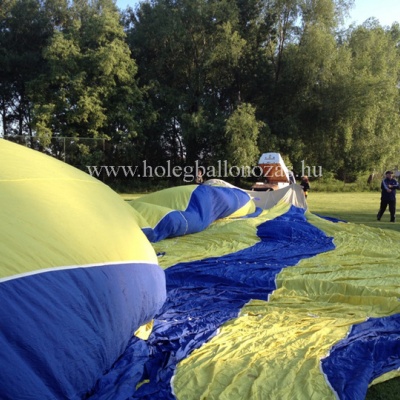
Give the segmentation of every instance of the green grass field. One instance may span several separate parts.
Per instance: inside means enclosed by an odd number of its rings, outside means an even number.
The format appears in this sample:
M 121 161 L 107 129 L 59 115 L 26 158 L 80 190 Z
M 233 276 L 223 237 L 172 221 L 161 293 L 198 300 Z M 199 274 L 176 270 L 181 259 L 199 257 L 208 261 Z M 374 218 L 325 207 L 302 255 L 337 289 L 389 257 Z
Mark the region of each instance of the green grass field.
M 342 219 L 348 222 L 363 224 L 370 227 L 400 231 L 400 215 L 397 223 L 389 223 L 390 217 L 388 208 L 379 222 L 376 218 L 380 203 L 380 192 L 341 193 L 310 192 L 308 199 L 309 210 L 313 213 Z
M 400 231 L 400 213 L 396 223 L 389 223 L 390 215 L 388 209 L 379 222 L 376 217 L 379 208 L 380 196 L 380 192 L 342 193 L 310 192 L 308 199 L 309 210 L 315 214 L 338 218 L 352 223 L 361 224 L 375 228 Z M 400 378 L 396 378 L 388 381 L 371 387 L 367 394 L 366 400 L 396 400 L 400 398 Z

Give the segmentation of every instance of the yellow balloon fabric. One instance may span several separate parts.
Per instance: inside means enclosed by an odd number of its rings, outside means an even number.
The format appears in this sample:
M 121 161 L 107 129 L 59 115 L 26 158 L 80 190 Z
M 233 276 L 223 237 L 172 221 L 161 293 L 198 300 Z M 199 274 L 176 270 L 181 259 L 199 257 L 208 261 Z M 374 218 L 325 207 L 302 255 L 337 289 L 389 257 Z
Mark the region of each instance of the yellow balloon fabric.
M 399 290 L 399 268 L 397 263 L 400 253 L 398 246 L 400 234 L 394 231 L 389 235 L 383 231 L 358 225 L 328 222 L 307 212 L 307 220 L 334 238 L 336 249 L 301 261 L 295 266 L 283 269 L 277 277 L 277 288 L 270 296 L 268 301 L 254 300 L 243 307 L 238 317 L 227 322 L 222 326 L 217 335 L 179 363 L 173 381 L 174 392 L 177 399 L 202 398 L 210 400 L 273 399 L 285 400 L 298 399 L 335 399 L 335 395 L 321 370 L 321 361 L 328 355 L 335 344 L 346 338 L 352 327 L 372 317 L 385 317 L 400 313 Z M 398 375 L 397 371 L 383 375 L 381 380 Z M 381 381 L 377 378 L 373 383 Z
M 26 273 L 42 269 L 119 261 L 142 260 L 157 262 L 157 258 L 151 245 L 147 240 L 136 222 L 134 211 L 111 189 L 96 179 L 51 157 L 10 142 L 0 139 L 0 249 L 1 259 L 0 278 Z
M 152 320 L 166 299 L 165 272 L 159 267 L 155 251 L 137 223 L 135 211 L 107 186 L 87 174 L 51 157 L 0 138 L 0 375 L 0 399 L 70 399 L 87 398 L 92 392 L 97 382 L 115 363 L 124 352 L 135 331 L 142 325 Z

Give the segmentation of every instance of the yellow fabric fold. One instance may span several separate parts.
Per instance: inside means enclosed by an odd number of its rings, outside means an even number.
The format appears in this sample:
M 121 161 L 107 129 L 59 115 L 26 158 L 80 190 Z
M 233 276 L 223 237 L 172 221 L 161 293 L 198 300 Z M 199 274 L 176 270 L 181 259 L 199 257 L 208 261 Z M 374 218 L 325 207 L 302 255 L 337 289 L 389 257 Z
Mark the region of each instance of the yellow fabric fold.
M 277 288 L 270 297 L 268 302 L 256 300 L 249 302 L 241 311 L 239 317 L 224 324 L 217 335 L 179 364 L 174 379 L 174 391 L 178 399 L 198 398 L 210 400 L 261 399 L 284 400 L 336 399 L 320 368 L 320 360 L 327 356 L 333 345 L 345 338 L 353 325 L 364 321 L 370 317 L 385 317 L 400 312 L 400 274 L 398 266 L 400 234 L 396 232 L 389 234 L 381 230 L 358 225 L 330 222 L 307 213 L 308 221 L 334 237 L 336 249 L 302 261 L 297 265 L 283 269 L 277 278 Z M 391 378 L 393 374 L 381 378 Z

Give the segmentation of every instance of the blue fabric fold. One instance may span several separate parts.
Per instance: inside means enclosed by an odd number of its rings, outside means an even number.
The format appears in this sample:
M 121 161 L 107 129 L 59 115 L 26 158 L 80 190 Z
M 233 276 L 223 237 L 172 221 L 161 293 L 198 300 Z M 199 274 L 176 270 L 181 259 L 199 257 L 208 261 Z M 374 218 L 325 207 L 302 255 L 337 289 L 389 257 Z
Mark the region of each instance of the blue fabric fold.
M 232 318 L 236 318 L 241 308 L 251 299 L 267 300 L 269 294 L 276 288 L 275 277 L 285 267 L 297 264 L 301 259 L 313 256 L 321 252 L 334 249 L 333 241 L 325 233 L 308 223 L 304 215 L 304 210 L 292 206 L 287 213 L 273 220 L 262 223 L 258 228 L 257 233 L 261 241 L 254 246 L 229 255 L 192 262 L 176 264 L 165 271 L 167 284 L 167 299 L 160 313 L 156 316 L 153 331 L 146 343 L 147 350 L 136 355 L 140 361 L 148 354 L 148 358 L 143 367 L 143 374 L 141 378 L 127 374 L 116 378 L 113 373 L 107 374 L 100 381 L 91 399 L 101 400 L 108 399 L 120 400 L 131 399 L 166 400 L 175 398 L 171 389 L 171 379 L 177 364 L 193 351 L 214 336 L 221 325 Z M 131 383 L 131 393 L 120 397 L 102 388 L 124 385 L 127 380 Z M 128 347 L 136 348 L 139 339 L 133 338 Z M 136 385 L 143 381 L 147 381 L 136 390 Z
M 202 231 L 207 228 L 210 224 L 219 219 L 225 218 L 231 215 L 251 201 L 250 196 L 245 192 L 239 189 L 204 185 L 196 186 L 193 191 L 186 210 L 172 210 L 161 219 L 154 228 L 145 227 L 143 231 L 150 242 L 157 242 L 166 238 L 181 236 Z M 263 211 L 257 208 L 252 214 L 253 217 L 258 215 Z
M 331 350 L 330 355 L 321 361 L 322 369 L 325 374 L 331 386 L 341 400 L 361 400 L 365 399 L 369 383 L 386 372 L 392 371 L 400 368 L 400 314 L 396 314 L 391 316 L 379 318 L 371 318 L 364 322 L 353 326 L 347 338 L 336 344 Z

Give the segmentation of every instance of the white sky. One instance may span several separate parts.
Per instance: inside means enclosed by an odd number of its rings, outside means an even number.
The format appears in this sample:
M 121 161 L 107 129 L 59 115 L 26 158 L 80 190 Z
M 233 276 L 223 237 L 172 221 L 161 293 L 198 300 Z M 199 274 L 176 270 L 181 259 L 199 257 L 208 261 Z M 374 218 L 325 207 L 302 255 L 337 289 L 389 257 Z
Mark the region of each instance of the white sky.
M 354 21 L 357 25 L 361 24 L 370 17 L 374 17 L 378 19 L 381 25 L 390 26 L 396 21 L 400 23 L 400 0 L 355 0 L 354 6 L 350 13 L 350 18 L 347 20 L 345 25 L 349 25 Z M 139 0 L 116 0 L 116 3 L 119 8 L 124 10 L 129 4 L 133 9 L 138 2 L 139 4 Z
M 348 25 L 352 22 L 356 22 L 358 25 L 363 23 L 367 19 L 370 17 L 374 17 L 378 19 L 381 25 L 391 26 L 393 22 L 400 22 L 400 0 L 355 0 L 355 4 L 350 12 L 350 17 L 348 20 L 346 25 Z M 127 1 L 125 0 L 117 0 L 120 1 Z

